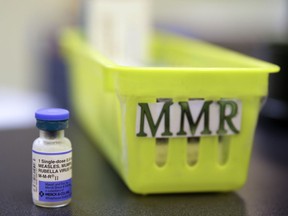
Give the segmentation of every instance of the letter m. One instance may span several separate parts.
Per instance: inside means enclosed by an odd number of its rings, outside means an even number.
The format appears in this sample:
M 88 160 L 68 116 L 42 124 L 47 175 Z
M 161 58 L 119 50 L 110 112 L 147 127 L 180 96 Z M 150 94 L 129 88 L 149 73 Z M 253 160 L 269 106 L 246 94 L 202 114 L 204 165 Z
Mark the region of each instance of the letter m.
M 181 114 L 180 129 L 177 135 L 187 135 L 186 131 L 184 129 L 184 123 L 185 115 L 188 121 L 188 124 L 190 128 L 191 133 L 194 137 L 195 134 L 201 119 L 204 114 L 204 128 L 201 134 L 205 135 L 209 135 L 212 133 L 209 128 L 209 108 L 212 102 L 213 101 L 205 101 L 199 114 L 197 118 L 195 118 L 196 120 L 193 119 L 189 106 L 188 102 L 179 102 L 179 104 L 181 108 Z
M 165 102 L 159 115 L 155 122 L 154 122 L 148 103 L 138 103 L 139 107 L 138 114 L 136 115 L 140 115 L 140 121 L 138 122 L 140 130 L 137 134 L 138 137 L 147 137 L 147 131 L 145 131 L 147 127 L 145 127 L 145 118 L 147 122 L 151 132 L 152 136 L 155 137 L 163 117 L 164 117 L 164 132 L 160 135 L 165 136 L 171 136 L 172 134 L 170 131 L 170 106 L 173 104 L 170 100 L 169 102 Z M 155 106 L 160 106 L 163 104 L 161 103 L 157 103 L 151 105 Z

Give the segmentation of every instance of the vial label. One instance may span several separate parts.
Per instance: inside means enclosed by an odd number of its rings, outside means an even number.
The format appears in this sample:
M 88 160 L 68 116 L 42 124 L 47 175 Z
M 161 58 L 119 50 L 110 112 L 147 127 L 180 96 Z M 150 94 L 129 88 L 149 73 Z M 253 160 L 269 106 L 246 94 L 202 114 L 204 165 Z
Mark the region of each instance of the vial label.
M 32 150 L 32 188 L 33 198 L 38 201 L 49 202 L 55 202 L 64 201 L 70 199 L 72 195 L 72 150 L 64 152 L 45 153 Z

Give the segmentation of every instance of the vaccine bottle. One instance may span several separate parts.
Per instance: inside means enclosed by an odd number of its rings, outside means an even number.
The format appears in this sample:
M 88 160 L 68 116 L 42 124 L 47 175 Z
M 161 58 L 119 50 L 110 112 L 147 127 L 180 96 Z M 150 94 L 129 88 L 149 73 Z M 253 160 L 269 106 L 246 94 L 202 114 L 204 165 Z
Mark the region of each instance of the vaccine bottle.
M 68 128 L 69 111 L 65 109 L 55 108 L 50 108 L 48 109 L 41 109 L 36 111 L 35 116 L 37 121 L 36 125 L 40 132 L 40 136 L 33 142 L 32 153 L 32 198 L 35 205 L 43 207 L 53 208 L 65 206 L 71 202 L 72 192 L 72 149 L 71 142 L 64 136 L 64 129 Z

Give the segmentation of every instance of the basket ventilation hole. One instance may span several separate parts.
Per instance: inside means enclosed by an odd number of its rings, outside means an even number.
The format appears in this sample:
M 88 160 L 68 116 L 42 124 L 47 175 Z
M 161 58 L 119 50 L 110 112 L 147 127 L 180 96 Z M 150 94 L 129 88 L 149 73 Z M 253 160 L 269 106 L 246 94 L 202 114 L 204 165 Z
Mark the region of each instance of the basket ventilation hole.
M 200 137 L 190 137 L 188 138 L 187 139 L 187 162 L 189 166 L 192 166 L 196 164 L 198 160 L 199 149 Z M 203 98 L 189 98 L 188 100 L 190 101 L 201 100 L 206 100 Z
M 187 139 L 187 162 L 189 166 L 192 166 L 196 164 L 198 160 L 198 156 L 199 148 L 200 138 L 198 137 L 190 137 L 188 138 Z
M 168 147 L 169 139 L 167 138 L 156 138 L 156 147 L 155 162 L 157 166 L 161 167 L 165 165 L 167 160 L 168 151 Z M 172 99 L 170 98 L 157 98 L 156 102 L 165 102 L 172 101 Z
M 218 139 L 218 161 L 220 165 L 223 165 L 227 163 L 229 155 L 230 138 L 229 136 L 219 136 Z
M 164 166 L 167 160 L 168 146 L 169 139 L 167 138 L 156 138 L 156 150 L 155 161 L 157 165 L 157 166 L 161 167 Z

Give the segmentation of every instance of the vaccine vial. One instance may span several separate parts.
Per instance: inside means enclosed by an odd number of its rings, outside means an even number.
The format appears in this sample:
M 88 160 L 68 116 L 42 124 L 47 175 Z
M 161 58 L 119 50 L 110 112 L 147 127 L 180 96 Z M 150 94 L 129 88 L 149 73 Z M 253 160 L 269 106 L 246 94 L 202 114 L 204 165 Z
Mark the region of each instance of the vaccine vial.
M 72 192 L 72 149 L 71 142 L 64 135 L 64 129 L 68 128 L 69 111 L 64 109 L 56 108 L 51 108 L 47 109 L 36 110 L 35 117 L 37 121 L 36 125 L 40 132 L 40 136 L 33 142 L 32 153 L 32 196 L 34 204 L 38 206 L 52 208 L 61 207 L 67 205 L 71 202 Z

